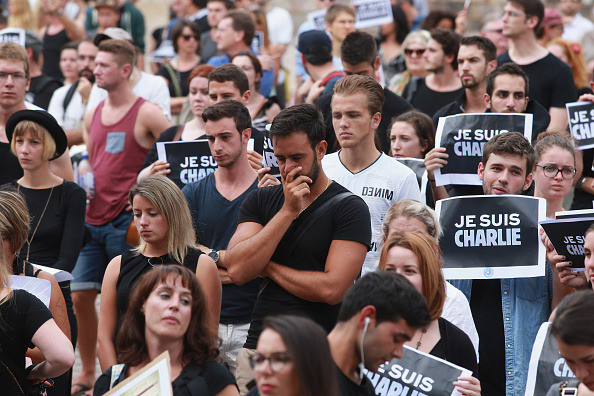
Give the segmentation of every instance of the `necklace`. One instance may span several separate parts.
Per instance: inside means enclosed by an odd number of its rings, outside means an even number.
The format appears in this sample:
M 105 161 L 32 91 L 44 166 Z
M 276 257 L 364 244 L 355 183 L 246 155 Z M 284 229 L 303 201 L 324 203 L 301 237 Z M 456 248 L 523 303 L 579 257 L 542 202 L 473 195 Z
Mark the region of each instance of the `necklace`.
M 29 261 L 30 247 L 33 240 L 36 234 L 36 232 L 42 220 L 50 201 L 55 186 L 52 186 L 47 200 L 44 208 L 37 224 L 30 238 L 27 239 L 28 248 L 27 249 L 26 261 Z M 20 184 L 17 183 L 17 190 L 20 194 Z
M 153 268 L 154 268 L 158 265 L 163 265 L 164 263 L 164 261 L 162 257 L 158 256 L 159 257 L 148 257 L 147 260 L 149 264 Z M 151 259 L 157 260 L 157 259 L 161 262 L 154 262 L 156 263 L 151 262 Z
M 422 343 L 422 340 L 423 336 L 427 331 L 426 327 L 425 329 L 424 327 L 421 331 L 421 335 L 418 342 L 417 341 L 416 349 L 418 350 Z

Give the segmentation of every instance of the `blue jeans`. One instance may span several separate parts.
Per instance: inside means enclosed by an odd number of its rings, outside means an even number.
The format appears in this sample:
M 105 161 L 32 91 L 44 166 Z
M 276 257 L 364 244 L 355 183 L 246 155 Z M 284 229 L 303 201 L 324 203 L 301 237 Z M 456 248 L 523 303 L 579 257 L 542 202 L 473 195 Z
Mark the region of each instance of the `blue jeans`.
M 92 239 L 84 247 L 81 251 L 72 274 L 74 278 L 71 283 L 71 291 L 91 290 L 95 289 L 100 290 L 104 273 L 108 263 L 115 257 L 122 254 L 125 251 L 131 248 L 125 241 L 127 229 L 132 215 L 130 211 L 124 211 L 113 220 L 103 225 L 97 226 L 85 223 L 92 235 Z

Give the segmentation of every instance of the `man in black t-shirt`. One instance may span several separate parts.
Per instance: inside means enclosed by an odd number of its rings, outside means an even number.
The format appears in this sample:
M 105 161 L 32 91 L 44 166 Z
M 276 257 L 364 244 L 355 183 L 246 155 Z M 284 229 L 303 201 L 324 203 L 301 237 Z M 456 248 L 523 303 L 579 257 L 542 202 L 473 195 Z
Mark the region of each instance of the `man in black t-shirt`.
M 541 0 L 508 0 L 503 13 L 503 34 L 511 40 L 510 49 L 497 58 L 498 66 L 511 61 L 518 64 L 528 76 L 530 81 L 528 96 L 542 105 L 549 111 L 551 118 L 549 130 L 563 130 L 567 127 L 568 121 L 565 103 L 576 101 L 577 95 L 571 70 L 568 66 L 553 55 L 546 49 L 538 44 L 536 33 L 544 17 L 544 5 Z
M 365 32 L 357 31 L 346 36 L 341 47 L 341 56 L 344 73 L 346 76 L 355 74 L 368 76 L 379 82 L 378 70 L 382 62 L 377 54 L 377 45 L 374 37 Z M 413 108 L 411 105 L 399 96 L 395 94 L 388 88 L 384 87 L 384 102 L 381 112 L 381 120 L 376 130 L 376 148 L 389 155 L 390 145 L 388 129 L 393 118 Z M 328 144 L 327 153 L 336 152 L 336 137 L 333 125 L 331 105 L 332 93 L 319 97 L 315 104 L 323 113 L 326 126 L 326 140 Z
M 219 328 L 219 337 L 221 341 L 219 348 L 222 360 L 235 373 L 237 354 L 245 342 L 253 308 L 259 288 L 259 281 L 255 279 L 240 286 L 233 284 L 229 278 L 226 268 L 225 250 L 236 229 L 240 206 L 250 192 L 257 189 L 258 181 L 257 174 L 250 165 L 247 154 L 247 145 L 251 135 L 251 119 L 248 109 L 236 100 L 225 100 L 204 110 L 202 117 L 205 121 L 205 129 L 211 152 L 218 165 L 216 171 L 203 179 L 185 186 L 182 191 L 192 212 L 193 222 L 200 248 L 212 258 L 217 265 L 222 284 L 222 301 Z
M 460 80 L 456 75 L 457 65 L 457 58 L 461 37 L 452 31 L 434 28 L 431 32 L 431 38 L 427 44 L 423 57 L 426 71 L 430 73 L 426 78 L 412 78 L 405 88 L 402 97 L 409 101 L 414 107 L 432 117 L 439 109 L 453 101 L 464 92 Z
M 226 260 L 229 277 L 235 284 L 243 284 L 259 276 L 264 278 L 254 309 L 246 344 L 238 356 L 236 377 L 241 392 L 253 376 L 248 360 L 256 346 L 264 317 L 281 313 L 308 316 L 330 332 L 335 324 L 341 302 L 348 288 L 360 273 L 371 239 L 371 222 L 368 208 L 363 200 L 327 177 L 320 165 L 326 151 L 325 128 L 321 113 L 314 105 L 304 104 L 285 109 L 274 118 L 270 133 L 283 184 L 270 187 L 264 187 L 250 193 L 241 206 L 237 229 L 228 246 Z
M 341 396 L 371 396 L 376 394 L 370 381 L 362 372 L 363 368 L 375 373 L 379 366 L 395 357 L 402 358 L 403 344 L 411 339 L 417 329 L 427 326 L 431 320 L 426 300 L 422 296 L 403 276 L 393 272 L 381 271 L 367 274 L 350 287 L 344 298 L 338 317 L 338 322 L 328 336 L 331 352 L 336 365 Z

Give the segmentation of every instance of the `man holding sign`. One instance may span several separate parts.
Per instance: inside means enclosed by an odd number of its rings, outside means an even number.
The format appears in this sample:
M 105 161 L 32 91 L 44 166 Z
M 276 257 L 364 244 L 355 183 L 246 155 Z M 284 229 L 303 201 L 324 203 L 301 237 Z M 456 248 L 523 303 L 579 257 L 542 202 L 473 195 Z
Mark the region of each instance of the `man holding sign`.
M 250 165 L 247 153 L 247 143 L 251 135 L 251 119 L 248 109 L 236 100 L 225 100 L 206 109 L 202 116 L 205 121 L 206 134 L 212 154 L 218 165 L 217 170 L 199 181 L 188 184 L 182 190 L 192 213 L 193 222 L 201 249 L 209 254 L 218 267 L 223 289 L 219 334 L 222 341 L 220 348 L 223 361 L 235 372 L 235 361 L 238 353 L 246 339 L 253 308 L 259 288 L 259 281 L 255 279 L 241 286 L 232 283 L 227 273 L 225 259 L 226 248 L 237 226 L 237 220 L 240 206 L 247 195 L 257 188 L 257 175 Z
M 451 283 L 462 291 L 469 300 L 479 337 L 483 341 L 479 345 L 479 376 L 483 395 L 524 395 L 530 352 L 540 324 L 547 320 L 550 314 L 553 289 L 551 268 L 547 266 L 545 276 L 529 278 L 479 279 L 452 280 Z M 483 184 L 483 190 L 486 195 L 520 194 L 528 188 L 532 181 L 532 171 L 534 164 L 534 152 L 529 142 L 519 132 L 510 132 L 494 136 L 484 147 L 482 160 L 478 168 L 478 175 Z

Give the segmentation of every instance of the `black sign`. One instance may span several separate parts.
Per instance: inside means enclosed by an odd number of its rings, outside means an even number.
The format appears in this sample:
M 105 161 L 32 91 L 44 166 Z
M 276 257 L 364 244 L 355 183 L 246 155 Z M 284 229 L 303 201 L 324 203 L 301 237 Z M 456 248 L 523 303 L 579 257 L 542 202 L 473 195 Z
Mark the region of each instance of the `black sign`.
M 563 358 L 560 356 L 555 339 L 550 335 L 550 322 L 545 322 L 541 326 L 536 337 L 532 351 L 527 378 L 526 395 L 546 395 L 549 389 L 553 384 L 574 378 L 575 377 Z
M 594 217 L 587 217 L 585 218 L 567 218 L 552 220 L 545 220 L 540 223 L 550 240 L 557 253 L 557 254 L 566 256 L 566 261 L 572 262 L 571 270 L 585 270 L 584 265 L 584 253 L 583 249 L 585 232 L 594 222 Z
M 461 196 L 438 201 L 436 205 L 436 211 L 443 229 L 443 236 L 439 239 L 444 261 L 443 270 L 446 279 L 479 279 L 528 277 L 545 276 L 545 252 L 540 240 L 537 221 L 543 220 L 546 212 L 546 203 L 545 199 L 517 195 L 491 196 Z
M 449 396 L 453 394 L 455 388 L 453 383 L 460 376 L 471 376 L 472 372 L 444 360 L 408 347 L 404 346 L 403 355 L 401 359 L 394 358 L 387 364 L 380 366 L 377 373 L 366 371 L 365 373 L 371 381 L 377 395 L 409 395 L 421 396 L 425 395 L 438 396 Z
M 436 134 L 436 147 L 445 147 L 448 155 L 447 164 L 443 167 L 435 171 L 436 186 L 453 184 L 464 185 L 481 185 L 477 172 L 479 162 L 481 162 L 484 145 L 494 136 L 498 134 L 513 131 L 522 133 L 531 142 L 532 128 L 532 114 L 525 114 L 478 113 L 480 114 L 461 114 L 440 118 Z
M 262 166 L 271 168 L 269 174 L 276 177 L 280 177 L 280 172 L 276 156 L 275 157 L 272 141 L 269 137 L 265 136 L 263 146 L 263 162 Z
M 167 176 L 178 185 L 182 189 L 186 184 L 200 180 L 209 174 L 214 172 L 218 166 L 211 154 L 207 140 L 192 140 L 194 141 L 157 142 L 157 148 L 159 159 L 169 162 L 171 171 Z
M 567 103 L 566 105 L 569 121 L 569 127 L 572 135 L 577 141 L 579 149 L 585 149 L 594 147 L 594 103 L 589 101 L 587 102 L 583 102 Z

